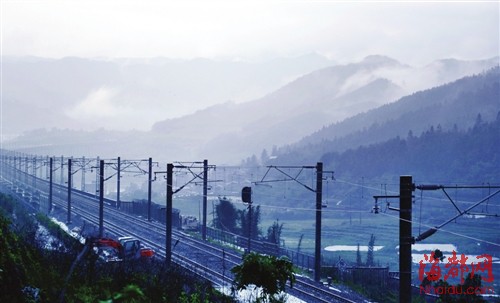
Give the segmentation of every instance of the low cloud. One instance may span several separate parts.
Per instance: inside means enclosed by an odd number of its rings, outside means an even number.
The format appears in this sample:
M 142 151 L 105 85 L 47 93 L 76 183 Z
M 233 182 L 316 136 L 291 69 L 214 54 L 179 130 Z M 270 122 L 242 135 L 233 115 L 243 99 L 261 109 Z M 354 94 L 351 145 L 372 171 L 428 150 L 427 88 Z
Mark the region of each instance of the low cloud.
M 116 89 L 105 87 L 100 87 L 99 89 L 91 91 L 83 100 L 74 107 L 66 112 L 68 116 L 74 119 L 79 120 L 98 117 L 104 118 L 117 117 L 123 109 L 113 104 L 113 98 L 117 96 L 118 92 Z
M 103 127 L 110 130 L 124 130 L 126 129 L 149 130 L 154 123 L 165 118 L 163 111 L 157 106 L 144 106 L 140 98 L 136 98 L 118 88 L 113 87 L 101 86 L 100 88 L 90 91 L 84 99 L 75 106 L 65 112 L 66 116 L 74 120 L 76 128 L 96 129 Z

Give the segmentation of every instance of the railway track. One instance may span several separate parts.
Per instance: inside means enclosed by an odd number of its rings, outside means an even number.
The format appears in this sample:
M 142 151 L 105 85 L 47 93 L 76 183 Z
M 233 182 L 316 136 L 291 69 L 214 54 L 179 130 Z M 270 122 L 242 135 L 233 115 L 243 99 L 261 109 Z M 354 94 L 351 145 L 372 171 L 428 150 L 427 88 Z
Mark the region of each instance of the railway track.
M 241 263 L 242 253 L 202 241 L 180 231 L 172 230 L 172 237 L 172 262 L 211 282 L 214 286 L 223 287 L 233 284 L 232 274 L 229 269 Z M 155 250 L 158 257 L 165 258 L 165 246 L 166 240 L 165 225 L 158 222 L 151 222 L 135 216 L 120 211 L 106 204 L 104 208 L 105 216 L 104 223 L 106 232 L 115 236 L 131 235 L 141 240 L 141 242 Z M 341 302 L 352 303 L 357 302 L 338 294 L 324 286 L 304 277 L 297 277 L 294 287 L 287 289 L 287 293 L 299 298 L 306 302 Z M 72 190 L 72 213 L 79 216 L 84 220 L 94 225 L 99 226 L 99 219 L 97 213 L 98 201 L 93 195 L 76 190 Z M 39 191 L 48 196 L 48 181 L 37 178 L 34 189 L 30 184 L 25 184 L 24 188 L 16 187 L 14 183 L 4 179 L 0 182 L 6 183 L 13 193 L 22 199 L 29 192 Z M 53 202 L 55 206 L 67 212 L 67 188 L 58 184 L 53 184 Z

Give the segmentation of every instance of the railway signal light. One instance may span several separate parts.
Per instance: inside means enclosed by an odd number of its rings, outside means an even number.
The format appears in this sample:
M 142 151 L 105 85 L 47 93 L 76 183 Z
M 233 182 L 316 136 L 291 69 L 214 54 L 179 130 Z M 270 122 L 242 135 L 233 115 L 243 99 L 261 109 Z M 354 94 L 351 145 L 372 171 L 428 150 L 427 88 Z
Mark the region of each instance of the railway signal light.
M 245 203 L 251 203 L 252 188 L 250 187 L 243 187 L 242 190 L 241 194 L 242 200 Z

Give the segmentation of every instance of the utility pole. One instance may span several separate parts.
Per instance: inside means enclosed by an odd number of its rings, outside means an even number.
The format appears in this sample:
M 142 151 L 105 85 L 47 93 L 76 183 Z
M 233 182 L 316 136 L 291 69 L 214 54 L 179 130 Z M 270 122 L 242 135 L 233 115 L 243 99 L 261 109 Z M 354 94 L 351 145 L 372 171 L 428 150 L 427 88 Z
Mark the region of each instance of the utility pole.
M 63 169 L 64 163 L 64 157 L 62 154 L 61 158 L 61 162 L 60 169 L 61 169 L 60 176 L 60 184 L 63 185 L 64 183 L 64 173 Z
M 85 157 L 83 155 L 82 160 L 83 164 L 82 167 L 81 184 L 81 189 L 84 193 L 86 190 L 85 182 L 86 166 Z
M 28 170 L 29 172 L 28 165 L 28 156 L 25 156 L 25 173 L 24 171 L 25 178 L 25 182 L 24 182 L 27 186 L 28 182 Z
M 250 200 L 249 205 L 249 215 L 248 238 L 248 245 L 247 243 L 248 249 L 248 253 L 252 252 L 251 251 L 251 246 L 252 228 L 252 203 Z
M 19 175 L 20 173 L 19 177 L 19 181 L 21 181 L 22 164 L 22 157 L 23 153 L 19 153 Z
M 322 192 L 323 170 L 323 163 L 318 161 L 316 168 L 317 179 L 316 182 L 316 220 L 315 243 L 315 280 L 317 283 L 320 279 L 321 273 L 321 229 L 322 221 L 321 223 L 322 215 Z
M 14 156 L 12 157 L 13 161 L 12 166 L 13 180 L 15 183 L 15 181 L 17 177 L 17 166 L 16 168 L 17 162 L 17 158 L 14 153 Z
M 414 187 L 412 180 L 412 176 L 400 176 L 400 203 L 399 242 L 400 242 L 399 249 L 399 261 L 400 283 L 399 289 L 400 303 L 411 302 L 412 293 L 411 292 L 411 264 L 412 260 L 411 253 L 411 246 L 414 241 L 412 235 L 412 194 Z
M 412 261 L 411 252 L 411 247 L 415 240 L 412 234 L 412 200 L 413 196 L 412 192 L 416 189 L 412 181 L 412 176 L 400 176 L 400 191 L 399 195 L 375 195 L 375 205 L 372 210 L 375 214 L 378 214 L 380 210 L 378 203 L 378 199 L 399 199 L 400 207 L 396 208 L 388 206 L 388 209 L 398 211 L 399 213 L 399 294 L 399 302 L 404 303 L 411 302 L 412 293 L 411 280 Z
M 95 183 L 94 194 L 96 195 L 96 199 L 97 197 L 99 177 L 100 172 L 99 171 L 100 160 L 99 155 L 96 159 L 96 174 Z
M 50 157 L 49 164 L 49 201 L 48 212 L 51 213 L 53 205 L 52 207 L 53 185 L 53 157 Z
M 153 179 L 152 176 L 152 160 L 151 156 L 148 160 L 148 217 L 148 221 L 151 221 L 151 206 L 152 184 Z
M 16 168 L 17 162 L 16 164 L 17 160 L 17 157 L 15 156 L 13 156 L 13 183 L 14 183 L 17 177 L 17 166 Z
M 45 167 L 46 168 L 45 171 L 45 179 L 49 179 L 49 168 L 50 170 L 49 163 L 49 157 L 47 154 L 45 164 L 46 164 Z
M 206 241 L 206 234 L 207 214 L 207 204 L 208 184 L 208 160 L 205 159 L 203 162 L 203 212 L 202 233 L 202 239 Z
M 32 160 L 34 162 L 32 163 L 33 167 L 32 169 L 33 175 L 33 180 L 32 185 L 34 189 L 35 190 L 36 190 L 36 186 L 37 172 L 37 158 L 35 155 Z
M 70 157 L 68 160 L 68 180 L 67 199 L 67 223 L 71 223 L 71 201 L 72 181 L 72 160 Z
M 116 204 L 117 209 L 120 209 L 121 207 L 120 193 L 121 189 L 121 159 L 119 156 L 117 159 L 117 199 L 117 206 Z
M 99 237 L 102 238 L 103 236 L 103 226 L 104 206 L 104 160 L 100 160 L 99 173 L 98 171 L 99 179 Z
M 172 254 L 172 250 L 171 246 L 172 242 L 172 211 L 173 189 L 173 170 L 174 166 L 172 163 L 168 163 L 167 166 L 166 199 L 166 263 L 167 267 L 170 267 L 171 263 Z

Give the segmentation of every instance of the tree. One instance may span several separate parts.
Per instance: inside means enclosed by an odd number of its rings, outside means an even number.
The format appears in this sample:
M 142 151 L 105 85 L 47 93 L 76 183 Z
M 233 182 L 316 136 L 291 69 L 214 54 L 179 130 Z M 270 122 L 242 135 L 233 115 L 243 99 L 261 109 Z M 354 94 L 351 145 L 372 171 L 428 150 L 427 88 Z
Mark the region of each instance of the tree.
M 268 160 L 269 160 L 269 156 L 267 150 L 265 149 L 264 148 L 261 154 L 261 164 L 263 165 L 267 164 Z
M 283 226 L 284 223 L 279 224 L 279 220 L 276 220 L 269 228 L 268 226 L 266 241 L 275 245 L 272 247 L 273 251 L 268 253 L 276 255 L 279 255 L 280 250 L 281 238 L 281 234 Z
M 236 233 L 237 231 L 237 224 L 238 212 L 234 205 L 233 205 L 229 199 L 225 198 L 220 198 L 219 203 L 215 207 L 215 214 L 213 223 L 214 227 L 220 229 L 231 232 Z
M 279 293 L 284 292 L 288 280 L 292 288 L 295 281 L 295 277 L 293 269 L 293 264 L 288 258 L 284 257 L 279 258 L 272 256 L 262 255 L 252 252 L 245 255 L 241 264 L 232 268 L 231 271 L 234 275 L 233 289 L 242 290 L 246 289 L 255 285 L 254 292 L 258 287 L 262 289 L 261 295 L 257 298 L 256 302 L 277 302 Z
M 356 265 L 358 266 L 362 266 L 363 265 L 362 262 L 360 250 L 360 246 L 358 242 L 357 247 L 356 261 Z
M 282 228 L 284 223 L 279 224 L 279 220 L 277 220 L 268 228 L 267 235 L 267 242 L 273 243 L 279 246 L 280 245 Z
M 482 116 L 479 112 L 478 115 L 477 114 L 474 126 L 474 129 L 478 129 L 477 128 L 482 126 L 483 122 Z
M 278 154 L 278 149 L 276 145 L 273 145 L 271 153 L 271 156 L 277 156 Z M 499 111 L 499 115 L 500 117 L 500 113 Z
M 409 140 L 413 140 L 415 138 L 412 130 L 409 130 L 408 132 L 407 139 Z
M 374 249 L 375 237 L 372 233 L 371 236 L 368 246 L 368 247 L 366 266 L 374 266 L 374 253 L 373 255 Z
M 249 167 L 255 167 L 259 165 L 257 156 L 254 154 L 250 157 L 246 158 L 246 160 L 242 162 L 242 166 Z

